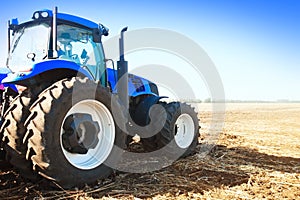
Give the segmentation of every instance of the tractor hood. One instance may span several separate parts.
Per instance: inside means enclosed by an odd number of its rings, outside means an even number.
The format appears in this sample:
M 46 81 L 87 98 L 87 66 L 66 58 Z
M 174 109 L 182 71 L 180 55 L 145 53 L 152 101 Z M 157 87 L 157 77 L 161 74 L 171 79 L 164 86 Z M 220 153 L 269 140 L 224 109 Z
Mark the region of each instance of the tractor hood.
M 135 97 L 141 95 L 151 95 L 158 96 L 157 87 L 155 84 L 148 80 L 130 73 L 128 75 L 128 95 L 132 97 Z M 114 93 L 118 93 L 117 88 L 117 81 L 116 77 L 117 75 L 117 71 L 112 69 L 109 69 L 108 67 L 107 71 L 109 84 L 112 89 Z

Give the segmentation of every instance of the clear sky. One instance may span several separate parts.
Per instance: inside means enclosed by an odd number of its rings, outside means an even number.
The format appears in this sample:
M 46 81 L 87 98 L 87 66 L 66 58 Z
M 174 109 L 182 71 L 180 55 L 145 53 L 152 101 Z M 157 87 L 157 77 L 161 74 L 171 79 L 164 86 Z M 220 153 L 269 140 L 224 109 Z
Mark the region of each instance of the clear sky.
M 111 35 L 116 35 L 121 28 L 128 25 L 130 29 L 135 29 L 151 27 L 162 28 L 176 31 L 190 38 L 196 42 L 204 49 L 214 62 L 221 76 L 225 90 L 226 99 L 247 100 L 274 100 L 281 99 L 300 100 L 300 0 L 214 0 L 206 1 L 202 0 L 186 1 L 169 0 L 163 1 L 156 0 L 148 1 L 111 1 L 89 0 L 80 1 L 74 0 L 11 0 L 1 2 L 0 27 L 0 46 L 2 50 L 0 57 L 0 65 L 5 66 L 7 43 L 6 29 L 8 19 L 19 17 L 19 21 L 25 21 L 31 18 L 33 11 L 46 8 L 51 9 L 55 5 L 59 7 L 59 11 L 81 16 L 97 22 L 101 22 L 109 27 Z

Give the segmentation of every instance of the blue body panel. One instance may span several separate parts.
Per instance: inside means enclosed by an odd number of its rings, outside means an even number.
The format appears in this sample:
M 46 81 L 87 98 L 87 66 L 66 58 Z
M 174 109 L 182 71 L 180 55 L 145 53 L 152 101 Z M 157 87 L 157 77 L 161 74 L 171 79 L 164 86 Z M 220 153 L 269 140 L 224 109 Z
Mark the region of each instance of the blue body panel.
M 0 68 L 0 89 L 4 89 L 4 87 L 10 87 L 17 91 L 17 90 L 14 84 L 16 84 L 21 81 L 29 79 L 37 75 L 51 70 L 60 69 L 69 69 L 80 72 L 93 81 L 93 77 L 85 70 L 75 63 L 70 61 L 62 60 L 48 60 L 33 65 L 32 71 L 26 72 L 19 72 L 13 73 L 7 68 Z M 132 74 L 128 74 L 128 95 L 134 97 L 141 95 L 153 95 L 157 96 L 157 94 L 153 93 L 151 90 L 150 84 L 151 82 L 141 77 Z M 112 69 L 107 68 L 107 78 L 113 91 L 113 93 L 117 93 L 116 85 L 117 77 L 117 71 Z
M 56 69 L 69 69 L 80 72 L 81 73 L 88 77 L 89 79 L 93 79 L 91 75 L 85 70 L 80 67 L 80 66 L 73 62 L 65 60 L 47 60 L 42 62 L 34 64 L 32 67 L 32 70 L 28 72 L 24 72 L 8 73 L 6 78 L 3 79 L 1 83 L 14 83 L 22 81 L 33 77 L 44 72 Z
M 153 93 L 151 90 L 150 84 L 151 82 L 143 78 L 132 74 L 128 74 L 128 92 L 129 96 L 136 97 L 136 96 L 149 94 L 157 96 L 157 94 Z M 112 89 L 114 93 L 117 93 L 116 85 L 117 75 L 117 71 L 109 68 L 107 69 L 108 79 L 108 80 Z

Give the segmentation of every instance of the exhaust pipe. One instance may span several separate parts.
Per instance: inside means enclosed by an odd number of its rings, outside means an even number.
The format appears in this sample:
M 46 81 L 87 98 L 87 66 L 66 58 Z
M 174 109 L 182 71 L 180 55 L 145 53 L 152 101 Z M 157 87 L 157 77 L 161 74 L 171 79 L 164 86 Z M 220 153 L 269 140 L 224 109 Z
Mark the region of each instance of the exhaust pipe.
M 52 12 L 53 13 L 52 30 L 52 45 L 50 50 L 49 48 L 48 56 L 49 58 L 53 58 L 54 59 L 58 57 L 57 48 L 57 16 L 58 8 L 55 6 Z
M 128 112 L 129 106 L 128 85 L 128 63 L 129 62 L 125 61 L 124 54 L 124 32 L 128 30 L 126 29 L 129 27 L 126 27 L 121 30 L 121 34 L 119 40 L 119 47 L 120 57 L 118 62 L 117 60 L 117 74 L 118 76 L 117 89 L 120 99 Z

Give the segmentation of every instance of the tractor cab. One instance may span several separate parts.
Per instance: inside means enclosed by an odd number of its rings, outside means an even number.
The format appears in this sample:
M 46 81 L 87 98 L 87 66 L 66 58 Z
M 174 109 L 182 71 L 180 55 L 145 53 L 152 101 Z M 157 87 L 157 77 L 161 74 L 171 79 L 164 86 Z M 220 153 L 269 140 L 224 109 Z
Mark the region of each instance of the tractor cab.
M 31 87 L 37 83 L 50 84 L 65 77 L 81 76 L 96 81 L 100 81 L 101 85 L 105 87 L 110 87 L 114 93 L 118 93 L 126 100 L 128 95 L 134 97 L 142 95 L 151 95 L 158 96 L 157 87 L 148 80 L 131 74 L 128 78 L 124 76 L 128 71 L 127 65 L 124 59 L 123 34 L 127 29 L 122 31 L 122 40 L 120 43 L 120 62 L 118 62 L 118 70 L 114 69 L 107 69 L 105 56 L 101 40 L 103 36 L 108 36 L 108 28 L 100 24 L 95 23 L 86 19 L 68 14 L 63 13 L 59 13 L 55 10 L 47 10 L 35 11 L 30 21 L 19 24 L 17 19 L 12 20 L 8 28 L 9 54 L 7 60 L 7 66 L 6 70 L 0 70 L 0 87 L 9 87 L 18 92 L 14 85 L 21 85 L 27 87 Z M 117 89 L 117 81 L 122 88 Z M 128 84 L 128 89 L 123 87 Z M 11 34 L 14 37 L 10 39 Z
M 7 66 L 13 73 L 17 73 L 21 72 L 26 75 L 32 74 L 33 71 L 37 64 L 45 62 L 53 59 L 71 62 L 75 71 L 79 67 L 82 69 L 94 80 L 106 79 L 103 74 L 105 67 L 105 63 L 104 54 L 101 42 L 102 35 L 108 35 L 108 29 L 101 25 L 79 17 L 67 14 L 59 13 L 53 13 L 56 11 L 46 10 L 34 12 L 32 20 L 21 24 L 19 24 L 17 19 L 12 20 L 12 23 L 9 23 L 9 54 L 7 60 Z M 10 38 L 11 34 L 13 37 L 12 41 Z M 55 20 L 54 20 L 54 14 L 56 15 Z

